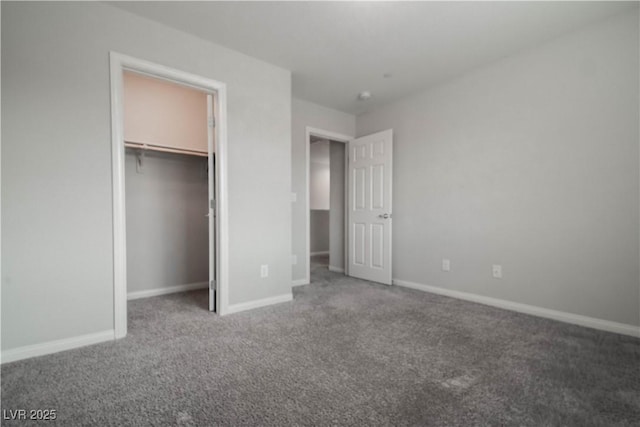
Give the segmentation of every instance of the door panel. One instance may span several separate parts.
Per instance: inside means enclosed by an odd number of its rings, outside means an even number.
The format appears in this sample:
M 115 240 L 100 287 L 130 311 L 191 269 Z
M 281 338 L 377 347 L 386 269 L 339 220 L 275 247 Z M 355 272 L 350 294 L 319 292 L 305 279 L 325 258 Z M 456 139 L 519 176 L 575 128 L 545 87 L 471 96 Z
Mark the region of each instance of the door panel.
M 385 265 L 384 262 L 384 225 L 380 224 L 371 224 L 371 268 L 383 269 Z
M 358 210 L 364 210 L 366 207 L 366 172 L 365 168 L 359 168 L 354 170 L 353 178 L 354 180 L 354 192 L 353 194 L 355 206 L 353 207 Z
M 375 165 L 371 166 L 372 186 L 372 209 L 384 209 L 384 165 Z
M 349 201 L 349 234 L 352 239 L 349 256 L 349 275 L 360 278 L 391 285 L 392 276 L 391 253 L 392 219 L 392 129 L 349 141 L 349 175 L 353 179 Z
M 361 266 L 365 266 L 365 253 L 366 243 L 365 238 L 366 232 L 365 234 L 366 225 L 361 223 L 356 223 L 354 224 L 353 251 L 353 259 L 355 264 Z

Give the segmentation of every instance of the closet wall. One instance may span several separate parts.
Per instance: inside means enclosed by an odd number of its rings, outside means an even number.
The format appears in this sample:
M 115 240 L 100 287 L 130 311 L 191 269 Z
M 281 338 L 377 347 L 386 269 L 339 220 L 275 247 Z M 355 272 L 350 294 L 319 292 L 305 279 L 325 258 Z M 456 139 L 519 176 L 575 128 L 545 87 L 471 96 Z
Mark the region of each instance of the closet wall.
M 141 173 L 137 172 L 135 150 L 127 149 L 125 167 L 127 242 L 127 290 L 130 295 L 136 292 L 163 289 L 175 286 L 200 283 L 205 287 L 208 280 L 208 222 L 206 217 L 208 194 L 207 178 L 205 166 L 206 158 L 187 155 L 152 152 L 145 153 Z
M 208 221 L 206 215 L 208 211 L 207 157 L 127 148 L 125 159 L 126 218 L 127 226 L 127 290 L 130 296 L 145 296 L 144 292 L 185 285 L 206 285 L 208 278 Z M 125 141 L 207 151 L 206 97 L 204 93 L 171 83 L 126 72 L 124 78 Z M 143 154 L 138 165 L 138 154 Z

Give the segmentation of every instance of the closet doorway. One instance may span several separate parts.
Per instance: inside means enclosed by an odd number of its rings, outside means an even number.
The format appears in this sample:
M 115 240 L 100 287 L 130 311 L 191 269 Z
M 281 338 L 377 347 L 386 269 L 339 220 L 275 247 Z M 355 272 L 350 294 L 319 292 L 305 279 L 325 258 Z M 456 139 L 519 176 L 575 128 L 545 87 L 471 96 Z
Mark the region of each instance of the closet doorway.
M 311 270 L 322 269 L 348 274 L 347 249 L 348 236 L 347 232 L 347 194 L 348 186 L 346 145 L 352 137 L 318 129 L 307 127 L 306 132 L 307 182 L 307 282 L 311 282 Z
M 116 338 L 125 337 L 127 330 L 127 300 L 189 290 L 204 287 L 209 289 L 207 306 L 210 311 L 225 314 L 228 299 L 226 275 L 227 268 L 226 153 L 226 87 L 222 83 L 111 52 L 112 136 L 114 209 L 114 325 Z

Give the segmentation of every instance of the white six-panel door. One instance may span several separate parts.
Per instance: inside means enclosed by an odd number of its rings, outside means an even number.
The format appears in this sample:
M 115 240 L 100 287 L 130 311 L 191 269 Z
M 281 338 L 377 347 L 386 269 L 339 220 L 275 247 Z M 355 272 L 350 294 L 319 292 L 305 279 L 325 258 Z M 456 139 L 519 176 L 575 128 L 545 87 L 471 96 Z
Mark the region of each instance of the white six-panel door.
M 392 280 L 391 250 L 392 236 L 392 129 L 377 133 L 349 141 L 348 171 L 349 175 L 349 223 L 348 227 L 349 237 L 349 275 L 355 277 L 390 285 Z

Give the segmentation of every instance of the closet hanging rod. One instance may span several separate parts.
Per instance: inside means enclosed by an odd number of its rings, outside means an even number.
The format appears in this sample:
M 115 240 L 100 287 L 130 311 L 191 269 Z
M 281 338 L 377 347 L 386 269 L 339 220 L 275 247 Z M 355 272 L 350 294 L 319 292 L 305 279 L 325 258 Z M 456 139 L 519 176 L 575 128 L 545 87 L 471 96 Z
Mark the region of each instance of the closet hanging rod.
M 200 156 L 204 157 L 208 157 L 208 152 L 193 150 L 172 148 L 168 147 L 151 144 L 140 143 L 132 142 L 125 141 L 124 146 L 130 148 L 148 150 L 164 152 L 182 154 Z

